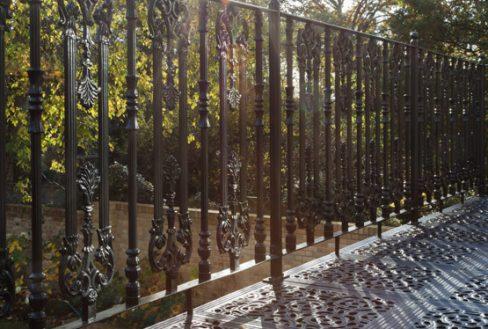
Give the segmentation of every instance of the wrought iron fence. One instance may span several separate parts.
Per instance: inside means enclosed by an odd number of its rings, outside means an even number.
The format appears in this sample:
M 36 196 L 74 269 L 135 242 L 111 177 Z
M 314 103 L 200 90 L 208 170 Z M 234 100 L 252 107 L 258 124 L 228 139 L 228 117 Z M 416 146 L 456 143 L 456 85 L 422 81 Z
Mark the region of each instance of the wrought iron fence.
M 198 114 L 200 153 L 200 228 L 193 227 L 188 210 L 188 117 L 190 113 L 188 79 L 189 25 L 192 18 L 184 0 L 147 0 L 148 23 L 152 43 L 154 143 L 154 214 L 147 257 L 154 272 L 165 272 L 167 296 L 226 276 L 212 271 L 210 262 L 211 246 L 215 241 L 220 252 L 228 254 L 231 273 L 239 269 L 240 252 L 249 242 L 252 233 L 255 237 L 255 260 L 245 264 L 246 268 L 269 260 L 272 281 L 283 279 L 282 255 L 334 238 L 338 254 L 341 236 L 368 225 L 377 225 L 380 237 L 382 223 L 394 215 L 402 215 L 415 224 L 423 211 L 441 210 L 447 198 L 458 196 L 463 200 L 471 192 L 485 195 L 485 64 L 439 54 L 418 46 L 418 36 L 412 32 L 412 43 L 402 43 L 282 12 L 278 0 L 272 0 L 268 8 L 232 1 L 213 4 L 207 0 L 199 0 L 199 63 L 200 69 Z M 80 296 L 82 300 L 82 322 L 95 318 L 94 306 L 99 291 L 110 282 L 114 274 L 114 257 L 109 212 L 109 135 L 108 122 L 110 34 L 114 7 L 112 1 L 59 0 L 59 10 L 63 31 L 65 103 L 66 224 L 59 275 L 60 290 L 68 297 Z M 28 106 L 30 116 L 32 209 L 32 272 L 30 276 L 30 327 L 45 328 L 46 316 L 44 309 L 48 297 L 43 289 L 41 188 L 42 76 L 40 44 L 41 0 L 30 0 L 30 56 Z M 126 98 L 128 149 L 128 226 L 126 308 L 140 304 L 139 263 L 140 252 L 137 239 L 137 155 L 138 115 L 136 26 L 138 19 L 134 0 L 126 0 L 127 89 Z M 89 159 L 77 160 L 76 118 L 78 105 L 88 108 L 98 107 L 99 128 L 98 169 Z M 14 304 L 15 287 L 6 242 L 6 183 L 0 182 L 1 297 L 3 301 L 2 315 L 9 314 Z M 9 0 L 0 3 L 0 179 L 6 178 L 6 130 L 5 33 L 9 18 Z M 163 110 L 178 111 L 179 154 L 167 154 L 163 142 Z M 220 176 L 218 228 L 213 242 L 209 228 L 209 171 L 218 171 Z M 182 286 L 176 281 L 180 268 L 189 262 L 195 244 L 199 256 L 198 279 Z M 209 166 L 209 129 L 220 129 L 219 168 Z M 219 122 L 209 122 L 209 84 L 219 85 Z M 230 145 L 228 127 L 230 110 L 239 110 L 239 145 Z M 254 161 L 257 204 L 253 210 L 248 203 L 248 170 Z M 93 244 L 93 203 L 97 194 L 99 199 L 98 246 Z M 248 143 L 248 110 L 254 102 L 254 148 L 252 154 Z M 209 69 L 209 47 L 217 47 L 219 76 L 210 76 Z M 76 217 L 78 188 L 84 197 L 83 209 L 85 214 L 80 237 Z M 254 63 L 254 92 L 248 94 L 248 63 Z M 265 201 L 268 188 L 270 201 L 270 231 L 265 230 Z M 297 246 L 296 228 L 307 230 L 307 244 Z M 256 227 L 250 227 L 249 212 L 256 212 Z M 322 224 L 323 238 L 316 239 L 313 232 Z M 341 222 L 342 230 L 334 232 L 332 223 L 335 219 Z M 192 241 L 191 230 L 199 230 L 199 241 Z M 218 10 L 215 18 L 209 13 L 211 4 Z M 265 154 L 269 154 L 269 173 L 265 169 Z M 248 12 L 253 21 L 244 18 L 242 11 Z M 270 246 L 265 245 L 266 235 L 270 235 Z M 282 191 L 286 191 L 286 202 L 282 202 Z M 265 176 L 269 176 L 269 186 L 265 187 Z

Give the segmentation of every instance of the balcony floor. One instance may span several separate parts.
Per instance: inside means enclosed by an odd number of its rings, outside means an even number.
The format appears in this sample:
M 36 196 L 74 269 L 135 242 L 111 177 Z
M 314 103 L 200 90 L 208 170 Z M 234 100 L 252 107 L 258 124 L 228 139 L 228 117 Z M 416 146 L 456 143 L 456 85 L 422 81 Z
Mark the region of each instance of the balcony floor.
M 343 249 L 341 253 L 341 260 L 329 255 L 288 271 L 283 283 L 275 287 L 264 282 L 256 284 L 196 308 L 190 320 L 185 314 L 154 325 L 152 328 L 345 328 L 488 328 L 488 199 L 471 198 L 464 206 L 451 207 L 442 214 L 437 213 L 421 219 L 419 227 L 406 225 L 384 233 L 382 241 L 372 237 Z

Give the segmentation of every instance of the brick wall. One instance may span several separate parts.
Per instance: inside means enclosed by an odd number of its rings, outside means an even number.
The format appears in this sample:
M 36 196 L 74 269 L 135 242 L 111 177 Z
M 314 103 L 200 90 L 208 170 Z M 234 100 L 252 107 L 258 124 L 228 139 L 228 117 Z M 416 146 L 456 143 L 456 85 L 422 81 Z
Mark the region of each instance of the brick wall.
M 211 282 L 199 289 L 194 290 L 195 306 L 251 284 L 269 276 L 269 264 L 263 263 L 251 269 L 217 282 Z M 128 223 L 127 204 L 123 202 L 110 202 L 110 220 L 115 238 L 113 245 L 116 256 L 116 268 L 123 276 L 123 270 L 125 266 L 128 235 Z M 334 251 L 334 241 L 310 247 L 286 256 L 284 260 L 284 270 L 289 269 L 330 253 Z M 8 234 L 30 233 L 30 206 L 16 205 L 7 205 L 7 230 Z M 196 278 L 199 259 L 197 249 L 199 236 L 200 220 L 198 209 L 191 209 L 190 214 L 192 219 L 193 251 L 190 264 L 183 266 L 180 272 L 180 283 Z M 149 239 L 149 232 L 153 215 L 153 205 L 139 204 L 137 209 L 138 215 L 138 241 L 142 259 L 146 258 Z M 64 209 L 44 207 L 43 238 L 47 241 L 58 235 L 62 235 L 64 228 Z M 210 259 L 212 272 L 216 272 L 229 267 L 229 259 L 227 254 L 219 254 L 215 240 L 218 212 L 214 210 L 209 213 L 209 228 L 212 235 L 212 250 Z M 376 234 L 376 227 L 367 227 L 341 238 L 341 246 L 345 246 Z M 252 233 L 249 245 L 241 252 L 241 263 L 253 259 L 255 239 Z M 164 274 L 143 274 L 140 282 L 164 281 Z M 305 230 L 297 229 L 297 243 L 306 242 Z M 265 223 L 267 235 L 266 245 L 269 249 L 269 217 L 265 217 Z M 316 229 L 316 237 L 321 236 L 323 228 L 319 225 Z M 255 216 L 250 215 L 251 228 L 254 228 Z M 96 223 L 98 220 L 98 210 L 95 206 L 94 218 Z M 80 227 L 83 215 L 80 210 L 78 217 Z M 340 224 L 335 223 L 335 229 L 340 230 Z M 287 233 L 283 232 L 283 240 Z M 143 277 L 148 275 L 152 277 Z

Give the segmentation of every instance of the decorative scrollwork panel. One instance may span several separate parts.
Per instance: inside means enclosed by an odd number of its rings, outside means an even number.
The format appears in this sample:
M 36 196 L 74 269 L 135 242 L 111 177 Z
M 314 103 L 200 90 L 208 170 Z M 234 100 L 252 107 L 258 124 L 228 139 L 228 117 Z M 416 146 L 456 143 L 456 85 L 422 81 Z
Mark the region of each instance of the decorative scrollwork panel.
M 100 289 L 110 283 L 114 274 L 114 254 L 111 246 L 113 237 L 108 226 L 103 230 L 98 230 L 99 240 L 99 245 L 97 249 L 93 244 L 93 234 L 94 228 L 92 215 L 94 210 L 93 205 L 96 191 L 100 182 L 98 171 L 92 163 L 87 161 L 81 166 L 77 181 L 80 191 L 83 195 L 84 201 L 83 209 L 84 213 L 84 218 L 81 230 L 83 245 L 81 252 L 77 251 L 78 239 L 78 235 L 69 236 L 63 239 L 63 248 L 61 249 L 60 278 L 60 283 L 63 293 L 69 296 L 82 296 L 83 311 L 83 321 L 87 321 L 89 317 L 93 315 L 93 307 L 97 299 Z M 97 267 L 97 262 L 101 267 Z
M 230 179 L 231 195 L 230 206 L 226 212 L 222 210 L 219 212 L 217 232 L 216 238 L 218 247 L 221 253 L 228 253 L 231 261 L 231 269 L 236 269 L 239 264 L 239 259 L 242 249 L 248 245 L 250 237 L 250 233 L 249 210 L 246 202 L 242 202 L 239 196 L 239 180 L 241 167 L 241 163 L 237 153 L 232 152 L 227 168 Z
M 149 246 L 149 259 L 153 268 L 159 271 L 165 271 L 167 278 L 167 290 L 172 292 L 176 290 L 176 281 L 180 267 L 184 264 L 188 263 L 191 255 L 192 245 L 191 220 L 182 216 L 178 216 L 179 220 L 178 228 L 176 228 L 176 218 L 177 214 L 175 208 L 176 184 L 181 174 L 181 169 L 176 158 L 170 155 L 163 164 L 164 182 L 167 189 L 166 197 L 167 203 L 167 209 L 166 213 L 168 226 L 166 245 L 161 244 L 162 238 L 162 231 L 152 229 Z

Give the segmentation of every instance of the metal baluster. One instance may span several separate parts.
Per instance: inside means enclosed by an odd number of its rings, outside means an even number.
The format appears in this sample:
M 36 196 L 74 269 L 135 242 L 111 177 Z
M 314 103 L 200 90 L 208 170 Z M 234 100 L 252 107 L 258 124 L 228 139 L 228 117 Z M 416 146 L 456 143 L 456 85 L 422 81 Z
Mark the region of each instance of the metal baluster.
M 363 116 L 363 98 L 362 85 L 363 81 L 362 72 L 363 69 L 362 64 L 362 46 L 363 41 L 361 37 L 357 35 L 356 42 L 356 55 L 355 53 L 356 61 L 356 192 L 354 198 L 355 211 L 354 215 L 356 226 L 360 227 L 364 227 L 364 219 L 363 215 L 364 207 L 364 196 L 362 192 L 363 186 L 364 184 L 362 174 L 362 160 L 363 156 L 362 147 L 362 140 L 363 136 L 362 132 Z
M 347 225 L 347 223 L 353 219 L 354 211 L 354 197 L 355 191 L 354 187 L 353 166 L 353 149 L 352 136 L 353 132 L 352 113 L 352 105 L 353 101 L 352 88 L 353 56 L 353 44 L 350 35 L 346 33 L 344 40 L 343 49 L 342 64 L 344 68 L 344 75 L 343 88 L 345 89 L 343 93 L 344 109 L 346 113 L 346 146 L 345 169 L 346 170 L 344 190 L 345 195 L 344 198 L 344 207 L 343 211 L 345 215 L 343 225 Z
M 467 143 L 468 139 L 468 126 L 469 114 L 468 110 L 469 104 L 469 84 L 470 82 L 468 76 L 467 64 L 464 60 L 461 65 L 463 65 L 462 70 L 463 81 L 462 88 L 462 114 L 462 123 L 460 140 L 462 152 L 462 159 L 461 166 L 462 164 L 461 175 L 461 200 L 463 204 L 466 197 L 467 192 L 469 192 L 468 175 L 468 169 L 469 165 L 468 156 L 469 144 Z
M 435 70 L 434 99 L 433 120 L 434 128 L 433 126 L 434 135 L 433 139 L 434 145 L 434 165 L 433 188 L 433 194 L 435 209 L 441 212 L 443 208 L 442 185 L 441 162 L 441 148 L 442 114 L 441 101 L 442 97 L 441 82 L 441 65 L 442 57 L 437 55 L 435 62 Z
M 312 127 L 312 148 L 313 156 L 312 160 L 313 180 L 313 197 L 314 203 L 313 207 L 314 213 L 314 219 L 312 223 L 314 228 L 317 224 L 321 217 L 317 214 L 320 212 L 321 204 L 319 201 L 320 177 L 320 131 L 320 94 L 319 83 L 320 75 L 321 55 L 321 37 L 318 30 L 315 30 L 313 44 L 314 46 L 311 50 L 311 56 L 313 60 L 313 89 L 312 120 L 313 120 Z
M 404 97 L 403 115 L 405 119 L 404 132 L 404 173 L 404 186 L 403 193 L 406 199 L 405 202 L 405 207 L 408 212 L 412 203 L 413 203 L 410 183 L 411 181 L 411 127 L 412 123 L 411 120 L 410 97 L 411 89 L 410 91 L 411 67 L 410 69 L 412 52 L 410 47 L 405 47 L 404 70 L 404 90 L 403 99 Z
M 442 199 L 444 200 L 448 197 L 449 193 L 449 135 L 448 137 L 449 127 L 448 117 L 449 115 L 449 92 L 450 88 L 449 73 L 449 61 L 447 57 L 443 55 L 442 62 L 442 74 L 441 115 L 441 144 L 442 142 L 441 151 L 441 157 L 442 161 L 441 168 Z
M 257 210 L 257 215 L 254 235 L 256 240 L 255 249 L 255 261 L 258 262 L 265 260 L 266 254 L 266 247 L 264 243 L 266 236 L 264 224 L 264 186 L 263 182 L 264 176 L 264 159 L 263 155 L 264 131 L 264 125 L 263 121 L 264 111 L 263 107 L 264 103 L 263 96 L 264 89 L 263 78 L 263 37 L 262 35 L 263 21 L 262 11 L 256 9 L 255 14 L 255 59 L 256 63 L 255 70 L 255 119 L 256 141 L 256 170 Z
M 241 20 L 236 7 L 225 5 L 219 14 L 216 27 L 217 45 L 219 60 L 220 115 L 220 148 L 221 156 L 220 160 L 221 168 L 221 205 L 219 210 L 216 240 L 220 253 L 229 253 L 231 270 L 236 270 L 239 266 L 240 251 L 248 244 L 250 229 L 247 202 L 242 202 L 242 193 L 239 180 L 242 164 L 238 155 L 233 152 L 229 163 L 228 159 L 228 134 L 227 130 L 228 120 L 228 109 L 235 109 L 239 107 L 241 95 L 235 86 L 234 66 L 235 62 L 234 55 L 234 47 L 238 41 L 236 37 L 238 31 L 232 29 L 239 25 L 243 27 L 243 32 L 240 39 L 246 38 L 247 28 L 245 21 Z M 231 179 L 231 203 L 229 208 L 228 199 L 228 174 Z M 230 82 L 229 89 L 227 89 L 227 73 L 230 75 Z M 230 64 L 227 72 L 227 59 Z
M 425 165 L 425 154 L 424 149 L 426 137 L 424 133 L 425 128 L 424 126 L 426 121 L 424 117 L 425 113 L 424 104 L 425 95 L 424 81 L 425 77 L 424 73 L 425 59 L 425 51 L 420 48 L 418 52 L 417 73 L 417 87 L 416 91 L 417 95 L 417 116 L 416 114 L 417 122 L 417 144 L 418 148 L 417 152 L 418 156 L 418 168 L 417 172 L 418 176 L 418 181 L 417 185 L 418 193 L 417 192 L 418 200 L 418 206 L 419 210 L 423 207 L 424 203 L 425 181 L 424 173 Z
M 341 170 L 341 119 L 342 103 L 341 78 L 342 74 L 340 60 L 341 62 L 341 38 L 343 38 L 343 32 L 340 32 L 340 34 L 336 36 L 333 49 L 334 70 L 335 76 L 334 80 L 335 98 L 334 121 L 334 139 L 335 143 L 334 147 L 335 175 L 334 189 L 335 199 L 334 201 L 335 205 L 335 214 L 342 220 L 342 198 L 341 194 L 342 190 L 342 176 L 343 174 Z M 341 227 L 342 231 L 347 231 L 347 223 Z
M 478 194 L 481 196 L 486 196 L 487 192 L 486 183 L 486 166 L 485 168 L 486 160 L 486 124 L 484 119 L 486 110 L 485 105 L 485 94 L 486 78 L 485 74 L 486 70 L 486 62 L 484 57 L 482 57 L 478 68 L 480 77 L 479 89 L 480 107 L 480 127 L 479 131 L 480 147 L 480 155 L 479 166 L 480 170 L 479 175 Z
M 271 279 L 280 281 L 283 277 L 282 250 L 282 232 L 280 210 L 281 190 L 280 178 L 281 158 L 280 152 L 281 138 L 281 100 L 280 55 L 280 4 L 278 0 L 271 0 L 268 8 L 274 11 L 269 13 L 269 66 L 270 130 L 270 198 L 273 202 L 271 204 L 271 226 L 270 224 L 271 240 L 270 250 L 271 258 Z
M 43 260 L 42 249 L 43 245 L 42 238 L 42 227 L 41 178 L 42 154 L 41 139 L 44 131 L 41 120 L 43 110 L 42 103 L 42 88 L 43 72 L 40 65 L 41 57 L 40 40 L 41 22 L 40 18 L 41 0 L 31 0 L 29 3 L 30 19 L 29 23 L 30 39 L 30 67 L 28 71 L 29 78 L 28 107 L 30 117 L 29 130 L 31 137 L 31 207 L 32 215 L 31 219 L 32 243 L 32 261 L 31 272 L 29 276 L 29 288 L 30 294 L 29 298 L 30 312 L 28 316 L 30 328 L 40 329 L 45 327 L 46 316 L 44 309 L 47 300 L 47 296 L 43 289 L 43 282 L 45 277 L 42 264 Z
M 211 250 L 210 247 L 210 234 L 208 226 L 208 210 L 209 194 L 208 196 L 209 184 L 208 169 L 209 165 L 208 144 L 208 132 L 210 125 L 208 114 L 208 91 L 209 87 L 208 76 L 208 42 L 207 38 L 208 0 L 200 0 L 199 5 L 199 32 L 200 36 L 199 55 L 200 60 L 199 101 L 198 105 L 200 117 L 199 121 L 201 146 L 201 223 L 199 244 L 198 253 L 200 257 L 199 268 L 199 282 L 208 281 L 211 276 L 209 259 Z
M 390 125 L 391 158 L 392 174 L 392 196 L 394 204 L 394 211 L 396 215 L 400 214 L 402 195 L 402 186 L 403 182 L 402 167 L 403 150 L 401 145 L 402 137 L 402 122 L 401 103 L 402 105 L 400 94 L 402 85 L 401 84 L 400 79 L 402 60 L 402 46 L 396 43 L 393 47 L 390 68 L 391 79 L 390 82 L 390 90 L 391 94 L 390 101 L 391 106 Z
M 136 68 L 136 27 L 137 21 L 136 4 L 135 0 L 126 0 L 127 12 L 126 16 L 127 20 L 127 72 L 126 81 L 127 85 L 126 100 L 127 122 L 126 129 L 128 133 L 128 216 L 129 221 L 128 230 L 128 248 L 126 252 L 127 256 L 127 265 L 125 272 L 128 282 L 126 286 L 126 303 L 128 307 L 139 304 L 140 291 L 139 276 L 140 271 L 139 258 L 140 250 L 137 243 L 137 160 L 137 132 L 139 128 L 137 120 L 138 105 L 137 100 L 138 96 L 137 87 L 138 78 Z
M 383 130 L 382 135 L 382 144 L 383 149 L 382 160 L 383 160 L 382 167 L 382 174 L 381 203 L 381 215 L 383 219 L 388 219 L 391 212 L 390 204 L 391 200 L 391 194 L 390 177 L 388 165 L 389 145 L 389 131 L 388 131 L 390 119 L 389 114 L 389 104 L 388 100 L 390 96 L 388 93 L 389 74 L 388 63 L 389 62 L 388 55 L 388 43 L 384 41 L 382 52 L 383 61 L 382 70 L 382 121 Z
M 297 32 L 297 59 L 299 70 L 299 192 L 298 200 L 299 204 L 297 213 L 299 225 L 301 229 L 305 226 L 306 220 L 307 201 L 306 194 L 306 172 L 305 163 L 306 133 L 305 129 L 306 123 L 306 96 L 305 73 L 307 66 L 306 46 L 303 28 Z
M 454 159 L 455 145 L 454 147 L 455 141 L 455 102 L 455 88 L 456 84 L 455 71 L 455 63 L 450 59 L 449 74 L 449 128 L 447 132 L 449 141 L 449 180 L 449 196 L 452 196 L 456 194 L 455 177 Z
M 424 179 L 425 185 L 426 201 L 429 205 L 434 206 L 433 199 L 434 152 L 434 132 L 433 134 L 434 118 L 433 111 L 434 103 L 433 99 L 434 93 L 435 64 L 433 54 L 428 51 L 425 63 L 425 76 L 424 80 L 426 85 L 424 89 L 425 119 L 424 130 L 425 134 L 424 153 L 424 172 L 425 176 Z
M 365 159 L 365 185 L 366 199 L 368 205 L 371 206 L 370 200 L 372 188 L 372 179 L 371 160 L 372 149 L 370 148 L 371 134 L 371 121 L 372 99 L 372 72 L 373 68 L 372 63 L 372 39 L 369 39 L 367 46 L 365 50 L 363 58 L 364 64 L 364 73 L 365 77 L 364 81 L 365 89 Z M 371 207 L 368 207 L 368 211 L 371 211 Z
M 152 0 L 148 2 L 148 25 L 152 41 L 153 97 L 152 107 L 153 113 L 153 170 L 154 172 L 153 217 L 148 248 L 148 257 L 151 268 L 155 271 L 161 271 L 163 267 L 159 264 L 157 254 L 166 246 L 167 238 L 163 230 L 164 219 L 163 212 L 163 162 L 163 137 L 162 126 L 163 116 L 162 112 L 163 102 L 163 86 L 162 67 L 164 43 L 164 19 L 163 14 L 156 0 Z
M 287 163 L 287 199 L 286 228 L 287 232 L 285 245 L 288 252 L 292 251 L 296 249 L 296 237 L 295 233 L 296 229 L 296 224 L 294 204 L 294 182 L 293 167 L 294 169 L 293 152 L 294 148 L 293 143 L 293 129 L 294 125 L 293 120 L 293 116 L 295 111 L 293 77 L 293 19 L 288 18 L 286 22 L 286 32 L 287 44 L 286 51 L 287 71 L 286 102 L 285 101 L 286 111 L 287 139 L 287 155 L 286 159 Z
M 381 189 L 382 185 L 381 176 L 381 165 L 380 161 L 381 155 L 381 110 L 381 74 L 380 47 L 374 39 L 373 41 L 373 48 L 372 53 L 374 54 L 372 58 L 372 79 L 371 84 L 373 97 L 372 102 L 374 117 L 374 142 L 372 150 L 373 155 L 371 168 L 372 172 L 372 185 L 370 213 L 370 221 L 375 222 L 377 218 L 377 209 L 381 204 Z
M 193 250 L 193 236 L 191 228 L 192 222 L 188 208 L 188 182 L 189 178 L 188 159 L 188 111 L 189 107 L 188 102 L 188 50 L 190 43 L 189 39 L 190 25 L 190 16 L 188 13 L 188 9 L 183 2 L 179 2 L 184 13 L 182 23 L 179 31 L 178 54 L 178 70 L 179 92 L 179 162 L 181 169 L 181 174 L 179 184 L 179 213 L 178 215 L 179 227 L 175 237 L 185 251 L 183 253 L 180 249 L 179 265 L 186 264 L 190 262 Z
M 100 249 L 99 256 L 99 262 L 103 258 L 112 253 L 112 247 L 113 235 L 111 229 L 109 214 L 110 209 L 109 200 L 109 107 L 108 103 L 109 97 L 109 51 L 111 31 L 111 25 L 114 9 L 112 0 L 104 0 L 96 10 L 94 14 L 94 19 L 98 26 L 98 36 L 99 56 L 98 73 L 100 89 L 98 108 L 99 146 L 100 175 L 99 228 L 97 231 L 98 235 Z
M 240 184 L 240 198 L 239 203 L 247 212 L 249 211 L 248 198 L 248 158 L 249 154 L 248 149 L 248 136 L 247 132 L 248 122 L 248 85 L 246 69 L 248 63 L 247 60 L 249 34 L 247 21 L 241 21 L 241 30 L 237 37 L 236 41 L 239 52 L 238 66 L 239 81 L 238 94 L 240 95 L 239 110 L 239 139 L 240 147 L 239 147 L 241 167 L 239 180 Z
M 81 258 L 77 251 L 79 242 L 77 223 L 77 199 L 76 176 L 77 145 L 76 132 L 76 115 L 78 98 L 76 76 L 77 72 L 77 45 L 76 26 L 79 19 L 79 9 L 74 3 L 61 1 L 57 3 L 60 16 L 60 22 L 64 29 L 63 34 L 64 76 L 64 102 L 65 120 L 64 125 L 65 129 L 64 133 L 65 153 L 65 171 L 66 175 L 65 188 L 65 235 L 63 239 L 61 250 L 61 259 L 59 269 L 59 278 L 60 288 L 63 294 L 68 297 L 73 297 L 77 295 L 78 289 L 70 282 L 72 277 L 76 277 L 76 273 L 79 272 L 81 265 Z M 89 42 L 86 29 L 84 29 L 84 42 Z M 83 20 L 83 26 L 88 23 L 86 20 L 87 13 L 86 9 Z M 89 10 L 93 10 L 92 6 Z
M 224 3 L 223 8 L 219 11 L 217 20 L 215 33 L 217 38 L 217 52 L 219 67 L 219 120 L 220 156 L 219 160 L 220 168 L 220 202 L 218 218 L 219 228 L 224 223 L 229 226 L 231 221 L 229 213 L 228 200 L 228 138 L 227 134 L 228 110 L 229 104 L 227 98 L 227 79 L 228 71 L 227 62 L 229 59 L 228 54 L 232 52 L 231 47 L 234 47 L 231 43 L 231 20 L 233 19 L 229 5 Z M 223 235 L 219 237 L 219 229 L 217 229 L 217 234 L 216 238 L 220 252 L 226 252 L 222 239 L 224 239 Z M 230 255 L 231 268 L 234 269 L 238 264 L 234 263 L 235 258 Z
M 409 86 L 410 98 L 410 176 L 411 203 L 409 207 L 409 218 L 411 223 L 417 224 L 419 216 L 419 203 L 421 198 L 419 185 L 420 157 L 420 142 L 418 125 L 419 127 L 418 108 L 418 62 L 419 58 L 418 35 L 415 31 L 411 33 L 410 60 L 410 88 Z
M 463 203 L 464 200 L 462 185 L 462 170 L 463 166 L 462 161 L 463 161 L 462 138 L 462 129 L 463 107 L 464 85 L 463 65 L 461 60 L 457 59 L 456 63 L 456 67 L 457 81 L 458 85 L 456 89 L 456 135 L 455 146 L 456 150 L 455 154 L 456 180 L 456 185 L 457 193 Z
M 7 20 L 11 18 L 10 13 L 10 1 L 3 1 L 0 5 L 0 299 L 2 303 L 0 310 L 0 318 L 7 316 L 11 313 L 13 306 L 15 295 L 15 281 L 13 275 L 13 262 L 9 255 L 7 245 L 7 239 L 6 235 L 7 231 L 6 203 L 7 187 L 7 153 L 6 149 L 7 131 L 6 106 L 7 100 L 7 87 L 5 73 L 6 50 L 5 39 L 5 34 L 8 29 Z
M 325 70 L 324 113 L 325 139 L 324 144 L 325 150 L 325 172 L 324 217 L 325 222 L 324 227 L 324 237 L 331 238 L 334 230 L 332 222 L 334 214 L 334 204 L 332 194 L 333 183 L 332 180 L 332 142 L 331 129 L 332 103 L 331 96 L 332 92 L 331 87 L 331 32 L 329 27 L 325 27 Z
M 98 232 L 99 238 L 99 246 L 96 250 L 93 244 L 93 232 L 94 228 L 92 216 L 95 191 L 99 188 L 100 178 L 98 171 L 93 164 L 87 161 L 81 166 L 78 178 L 76 179 L 77 142 L 76 129 L 76 113 L 78 100 L 85 109 L 92 108 L 101 90 L 92 77 L 92 42 L 91 28 L 94 23 L 94 17 L 96 2 L 79 2 L 82 18 L 81 22 L 83 33 L 80 44 L 82 45 L 82 71 L 80 82 L 76 83 L 76 57 L 77 47 L 76 24 L 77 7 L 72 3 L 59 2 L 59 10 L 61 17 L 61 22 L 64 26 L 65 96 L 65 113 L 66 209 L 66 232 L 61 250 L 61 260 L 59 270 L 59 282 L 62 293 L 69 297 L 81 296 L 82 308 L 81 312 L 82 322 L 87 323 L 89 319 L 95 316 L 95 305 L 100 289 L 109 284 L 114 274 L 114 257 L 111 246 L 112 236 L 107 230 L 107 223 L 105 217 L 101 222 Z M 103 98 L 99 99 L 100 120 L 104 120 L 103 116 L 107 112 L 106 106 L 108 95 L 107 84 L 108 38 L 110 19 L 110 3 L 104 3 L 97 7 L 97 23 L 104 24 L 105 31 L 99 30 L 99 39 L 104 38 L 101 33 L 105 33 L 105 46 L 100 45 L 101 63 L 99 70 L 100 79 L 103 83 Z M 79 240 L 77 229 L 77 204 L 76 183 L 84 197 L 84 204 L 83 208 L 85 215 L 81 230 L 83 237 L 83 247 L 80 254 L 77 249 Z M 100 143 L 107 142 L 107 136 L 102 136 Z M 103 267 L 104 271 L 97 268 L 96 261 Z M 106 160 L 106 154 L 102 154 L 100 161 Z M 106 134 L 102 126 L 101 133 Z
M 176 291 L 179 270 L 182 265 L 189 262 L 192 247 L 191 232 L 191 221 L 188 214 L 187 197 L 187 90 L 186 69 L 186 61 L 188 42 L 189 18 L 187 6 L 181 1 L 160 2 L 156 1 L 150 3 L 148 20 L 153 38 L 153 76 L 155 92 L 154 105 L 154 136 L 155 140 L 154 155 L 155 179 L 159 179 L 157 193 L 162 193 L 164 183 L 167 188 L 166 193 L 168 203 L 167 220 L 168 218 L 167 236 L 163 232 L 163 224 L 162 213 L 162 194 L 155 197 L 155 218 L 150 232 L 151 236 L 149 244 L 149 261 L 154 271 L 164 271 L 166 275 L 166 289 L 168 293 Z M 174 156 L 169 156 L 162 164 L 162 98 L 168 111 L 174 110 L 179 100 L 179 156 L 181 165 Z M 165 85 L 161 84 L 161 53 L 166 56 L 168 70 Z M 175 84 L 174 52 L 178 52 L 179 76 L 179 91 Z M 176 186 L 178 179 L 180 183 L 179 187 L 180 211 L 178 215 L 175 210 Z M 176 230 L 176 219 L 177 215 L 180 224 Z M 179 41 L 175 48 L 175 40 Z M 155 89 L 162 89 L 162 93 Z

